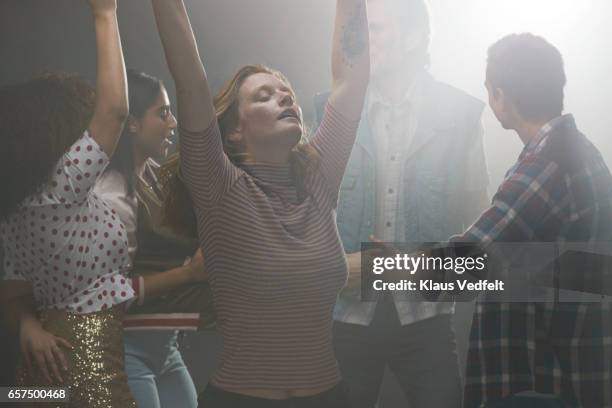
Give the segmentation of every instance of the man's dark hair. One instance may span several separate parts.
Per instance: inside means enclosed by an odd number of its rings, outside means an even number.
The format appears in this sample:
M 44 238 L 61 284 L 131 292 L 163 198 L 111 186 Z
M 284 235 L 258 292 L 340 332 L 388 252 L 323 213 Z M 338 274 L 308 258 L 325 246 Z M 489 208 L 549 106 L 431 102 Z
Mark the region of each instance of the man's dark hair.
M 545 120 L 558 116 L 562 113 L 564 105 L 564 87 L 566 83 L 563 58 L 559 50 L 543 38 L 529 33 L 509 35 L 497 41 L 488 49 L 487 79 L 493 88 L 501 88 L 514 104 L 519 114 L 527 120 Z

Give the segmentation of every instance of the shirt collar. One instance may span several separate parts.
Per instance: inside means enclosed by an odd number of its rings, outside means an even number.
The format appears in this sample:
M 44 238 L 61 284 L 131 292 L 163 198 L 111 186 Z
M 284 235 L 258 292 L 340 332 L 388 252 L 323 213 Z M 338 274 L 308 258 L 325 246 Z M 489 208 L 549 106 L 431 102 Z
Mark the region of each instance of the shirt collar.
M 265 183 L 280 186 L 293 186 L 293 180 L 291 176 L 291 168 L 290 164 L 253 163 L 251 164 L 241 164 L 241 168 L 247 173 L 253 177 Z
M 563 127 L 568 126 L 575 126 L 573 115 L 569 114 L 565 114 L 555 118 L 543 125 L 534 138 L 531 139 L 525 147 L 521 156 L 535 151 L 542 147 L 545 142 L 547 138 L 553 130 Z
M 423 75 L 417 75 L 401 97 L 397 102 L 391 102 L 381 93 L 378 87 L 370 85 L 367 100 L 367 108 L 369 112 L 378 107 L 384 107 L 386 108 L 403 106 L 406 104 L 415 105 L 418 100 L 423 81 Z

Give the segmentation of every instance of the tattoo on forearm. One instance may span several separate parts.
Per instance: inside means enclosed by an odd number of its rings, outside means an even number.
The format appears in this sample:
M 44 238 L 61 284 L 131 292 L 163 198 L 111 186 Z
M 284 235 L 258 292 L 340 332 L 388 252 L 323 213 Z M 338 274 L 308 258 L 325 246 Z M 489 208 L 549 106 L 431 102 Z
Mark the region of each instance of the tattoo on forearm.
M 352 67 L 356 60 L 364 53 L 367 48 L 367 18 L 365 1 L 359 1 L 354 11 L 342 28 L 341 33 L 341 51 L 342 57 L 346 65 Z

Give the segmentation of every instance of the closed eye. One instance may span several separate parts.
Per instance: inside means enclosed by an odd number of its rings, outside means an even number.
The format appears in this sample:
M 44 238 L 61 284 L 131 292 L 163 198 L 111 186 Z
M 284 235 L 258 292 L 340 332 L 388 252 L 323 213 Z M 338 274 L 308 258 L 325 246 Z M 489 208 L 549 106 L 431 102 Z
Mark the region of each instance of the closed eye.
M 268 90 L 264 89 L 260 89 L 259 91 L 255 93 L 253 99 L 254 101 L 263 102 L 269 100 L 271 96 L 271 94 Z
M 171 111 L 169 106 L 164 106 L 160 108 L 159 112 L 159 116 L 163 121 L 167 120 L 169 116 Z

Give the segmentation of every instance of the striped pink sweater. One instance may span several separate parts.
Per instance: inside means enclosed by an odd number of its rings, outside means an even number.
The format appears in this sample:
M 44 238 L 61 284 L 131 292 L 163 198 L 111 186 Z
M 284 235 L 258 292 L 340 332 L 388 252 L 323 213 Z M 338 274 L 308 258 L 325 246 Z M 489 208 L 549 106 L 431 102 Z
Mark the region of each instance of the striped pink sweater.
M 181 171 L 191 192 L 196 210 L 200 240 L 214 295 L 218 327 L 224 338 L 224 346 L 220 366 L 213 379 L 214 384 L 226 390 L 255 389 L 289 390 L 332 386 L 341 380 L 331 341 L 332 312 L 336 298 L 347 278 L 347 265 L 335 222 L 335 210 L 339 188 L 355 138 L 358 122 L 347 120 L 329 104 L 320 127 L 310 142 L 321 156 L 320 165 L 305 180 L 309 195 L 301 202 L 297 202 L 295 189 L 290 180 L 288 166 L 254 165 L 238 168 L 232 164 L 222 150 L 221 138 L 216 120 L 203 132 L 180 131 Z

